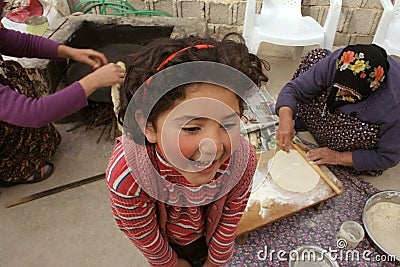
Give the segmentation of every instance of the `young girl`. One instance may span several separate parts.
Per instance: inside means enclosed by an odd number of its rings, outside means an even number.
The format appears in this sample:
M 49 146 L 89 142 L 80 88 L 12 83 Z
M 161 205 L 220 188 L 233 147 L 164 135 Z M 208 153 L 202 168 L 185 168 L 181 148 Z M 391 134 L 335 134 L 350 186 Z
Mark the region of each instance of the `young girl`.
M 118 139 L 108 166 L 106 176 L 109 189 L 113 213 L 119 227 L 143 254 L 152 266 L 221 266 L 226 264 L 232 256 L 237 227 L 247 203 L 257 162 L 253 147 L 240 136 L 240 118 L 245 107 L 244 97 L 262 83 L 268 80 L 264 72 L 269 66 L 255 55 L 249 54 L 242 37 L 237 34 L 229 34 L 221 41 L 206 38 L 192 37 L 180 39 L 159 39 L 151 42 L 132 57 L 123 89 L 120 117 L 124 117 L 124 135 Z

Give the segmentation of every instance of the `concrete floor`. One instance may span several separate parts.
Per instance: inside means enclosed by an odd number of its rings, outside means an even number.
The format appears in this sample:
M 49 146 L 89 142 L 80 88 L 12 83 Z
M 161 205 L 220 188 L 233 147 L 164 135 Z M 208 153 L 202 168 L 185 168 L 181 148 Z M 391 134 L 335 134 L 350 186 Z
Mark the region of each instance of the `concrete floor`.
M 119 266 L 124 266 L 138 267 L 147 266 L 146 262 L 138 251 L 117 227 L 111 214 L 106 186 L 104 180 L 98 181 L 10 208 L 4 206 L 7 202 L 97 174 L 104 172 L 114 143 L 103 139 L 96 145 L 101 130 L 94 130 L 86 131 L 82 129 L 66 132 L 73 124 L 57 125 L 63 137 L 63 141 L 53 161 L 56 167 L 53 175 L 47 180 L 38 184 L 17 186 L 12 188 L 1 188 L 0 203 L 0 267 L 65 267 L 75 266 L 79 267 L 94 266 L 100 267 Z M 271 65 L 269 88 L 275 97 L 283 84 L 289 80 L 298 63 L 287 58 L 279 58 L 267 57 Z M 400 190 L 400 166 L 387 171 L 380 177 L 366 178 L 374 185 L 382 190 Z M 261 52 L 260 56 L 265 57 Z

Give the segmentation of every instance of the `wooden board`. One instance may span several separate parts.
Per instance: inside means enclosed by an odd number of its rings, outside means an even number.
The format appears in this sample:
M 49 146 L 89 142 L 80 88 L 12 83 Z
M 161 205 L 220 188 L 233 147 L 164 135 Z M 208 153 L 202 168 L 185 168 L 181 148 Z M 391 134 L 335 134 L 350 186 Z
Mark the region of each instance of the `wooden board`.
M 260 207 L 259 203 L 255 203 L 251 206 L 244 213 L 238 227 L 238 236 L 243 235 L 253 230 L 257 229 L 291 215 L 309 207 L 317 205 L 337 195 L 329 185 L 321 178 L 316 187 L 310 191 L 305 193 L 298 193 L 287 191 L 281 188 L 274 182 L 269 174 L 268 174 L 263 186 L 257 194 L 261 193 L 267 197 L 272 199 L 274 203 L 271 207 L 267 209 L 265 218 L 262 218 L 259 214 Z M 258 169 L 267 170 L 268 161 L 273 157 L 275 151 L 267 151 L 259 155 L 259 160 Z M 321 170 L 327 175 L 338 188 L 342 191 L 343 185 L 326 166 L 320 165 Z

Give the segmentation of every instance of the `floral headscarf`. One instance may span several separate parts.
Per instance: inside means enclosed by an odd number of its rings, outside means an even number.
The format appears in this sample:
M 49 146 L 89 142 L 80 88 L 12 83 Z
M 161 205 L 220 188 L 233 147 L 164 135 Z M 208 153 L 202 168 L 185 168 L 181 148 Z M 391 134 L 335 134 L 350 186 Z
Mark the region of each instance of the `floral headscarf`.
M 367 97 L 380 88 L 381 84 L 384 80 L 390 65 L 387 60 L 387 55 L 384 49 L 374 44 L 365 45 L 350 45 L 344 48 L 341 53 L 336 62 L 336 70 L 333 87 L 327 99 L 327 109 L 331 112 L 335 110 L 336 108 L 345 104 L 355 103 Z

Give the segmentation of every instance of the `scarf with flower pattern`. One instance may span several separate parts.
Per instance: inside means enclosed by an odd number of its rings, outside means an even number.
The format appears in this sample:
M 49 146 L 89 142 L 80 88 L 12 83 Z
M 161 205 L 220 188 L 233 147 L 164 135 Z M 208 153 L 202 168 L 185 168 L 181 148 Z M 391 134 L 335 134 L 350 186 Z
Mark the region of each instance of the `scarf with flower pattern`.
M 367 97 L 380 88 L 381 85 L 389 68 L 389 64 L 387 60 L 387 55 L 384 49 L 374 44 L 360 44 L 358 45 L 350 45 L 344 48 L 341 53 L 336 62 L 336 70 L 333 88 L 330 92 L 327 99 L 327 111 L 332 112 L 337 108 L 345 104 L 355 103 Z

